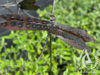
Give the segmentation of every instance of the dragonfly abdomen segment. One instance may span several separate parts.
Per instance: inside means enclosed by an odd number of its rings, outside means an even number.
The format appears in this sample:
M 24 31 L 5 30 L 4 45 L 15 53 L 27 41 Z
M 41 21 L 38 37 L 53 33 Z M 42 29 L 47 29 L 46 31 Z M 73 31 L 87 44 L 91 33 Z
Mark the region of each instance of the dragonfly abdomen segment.
M 9 14 L 5 14 L 7 15 L 0 15 L 0 18 L 2 18 L 8 21 L 14 20 L 18 21 L 16 20 L 26 22 L 39 23 L 43 25 L 49 24 L 50 22 L 45 20 L 41 20 L 38 18 L 32 17 L 34 18 L 31 17 L 18 15 L 14 14 L 15 15 Z
M 48 30 L 52 27 L 50 27 L 46 25 L 42 25 L 41 23 L 37 23 L 27 22 L 14 20 L 9 20 L 9 21 L 2 23 L 0 23 L 0 27 L 3 28 L 11 30 L 13 29 L 14 30 Z

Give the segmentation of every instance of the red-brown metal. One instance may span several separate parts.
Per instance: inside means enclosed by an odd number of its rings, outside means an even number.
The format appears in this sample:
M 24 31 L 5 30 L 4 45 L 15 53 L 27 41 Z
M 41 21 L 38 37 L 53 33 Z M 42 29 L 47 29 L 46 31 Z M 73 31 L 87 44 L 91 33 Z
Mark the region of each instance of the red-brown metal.
M 6 20 L 6 22 L 0 23 L 0 28 L 4 28 L 10 30 L 45 30 L 50 32 L 56 35 L 61 39 L 67 43 L 78 49 L 84 50 L 83 49 L 91 50 L 86 46 L 85 42 L 94 42 L 94 39 L 87 33 L 83 30 L 67 26 L 68 25 L 63 25 L 55 23 L 49 21 L 41 20 L 36 18 L 32 18 L 27 16 L 22 16 L 18 15 L 14 14 L 16 15 L 12 15 L 6 14 L 8 15 L 0 15 L 0 19 L 1 18 Z

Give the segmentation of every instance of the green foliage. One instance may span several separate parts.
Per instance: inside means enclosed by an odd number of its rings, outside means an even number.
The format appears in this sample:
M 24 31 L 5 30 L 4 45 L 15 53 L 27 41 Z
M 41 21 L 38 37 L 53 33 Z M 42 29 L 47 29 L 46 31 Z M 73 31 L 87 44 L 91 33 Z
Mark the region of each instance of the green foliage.
M 0 37 L 1 38 L 0 43 L 0 50 L 4 47 L 5 51 L 6 52 L 0 53 L 0 73 L 10 75 L 14 73 L 16 73 L 16 75 L 50 75 L 48 74 L 50 67 L 50 61 L 48 45 L 49 47 L 48 43 L 41 58 L 39 58 L 41 51 L 43 48 L 42 44 L 44 44 L 47 36 L 47 32 L 45 31 L 17 31 L 15 34 L 12 30 L 11 33 L 9 36 Z M 100 61 L 100 22 L 100 0 L 56 0 L 55 10 L 54 15 L 55 13 L 55 22 L 73 27 L 80 28 L 85 30 L 94 38 L 96 42 L 94 43 L 87 43 L 87 45 L 91 48 L 92 54 L 96 54 L 98 57 L 98 61 Z M 62 69 L 65 69 L 63 75 L 81 75 L 82 72 L 96 72 L 96 75 L 99 75 L 100 73 L 100 63 L 95 69 L 89 70 L 91 69 L 85 69 L 82 65 L 82 59 L 78 64 L 77 60 L 79 60 L 79 55 L 84 51 L 78 50 L 77 50 L 64 42 L 58 38 L 54 35 L 53 36 L 54 41 L 52 43 L 52 60 L 53 64 L 52 71 L 54 74 L 54 75 L 58 75 L 59 71 L 61 70 L 58 66 L 58 65 L 67 64 L 64 66 L 62 66 Z M 49 20 L 52 8 L 52 5 L 50 5 L 50 6 L 43 10 L 39 10 L 37 11 L 40 15 L 41 19 Z M 7 45 L 7 43 L 5 41 L 5 39 L 13 39 L 13 43 L 17 45 L 15 46 L 11 46 L 11 48 L 7 48 L 3 46 Z M 24 58 L 22 52 L 27 52 L 25 53 L 24 54 Z M 13 53 L 13 56 L 10 55 Z M 19 55 L 19 59 L 18 57 Z M 8 56 L 8 60 L 7 58 Z

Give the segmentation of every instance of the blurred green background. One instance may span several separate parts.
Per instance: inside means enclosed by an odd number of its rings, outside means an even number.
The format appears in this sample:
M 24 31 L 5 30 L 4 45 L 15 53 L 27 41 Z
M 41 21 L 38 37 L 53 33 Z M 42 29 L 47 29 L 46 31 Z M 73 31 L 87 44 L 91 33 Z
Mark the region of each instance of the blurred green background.
M 9 36 L 0 37 L 0 50 L 5 49 L 5 51 L 0 53 L 0 74 L 5 75 L 49 75 L 50 65 L 50 55 L 48 42 L 41 58 L 39 58 L 40 55 L 43 48 L 43 46 L 46 40 L 47 34 L 47 32 L 45 31 L 17 31 L 15 34 L 12 30 L 11 33 Z M 95 40 L 95 43 L 87 43 L 91 50 L 91 54 L 94 54 L 98 57 L 98 63 L 100 60 L 100 0 L 56 0 L 54 15 L 55 13 L 55 22 L 73 27 L 79 28 L 84 30 L 88 32 Z M 94 64 L 88 65 L 88 68 L 84 68 L 84 67 L 82 63 L 82 59 L 80 62 L 78 62 L 80 54 L 84 51 L 80 50 L 78 50 L 65 43 L 54 35 L 51 36 L 53 36 L 52 49 L 52 65 L 53 63 L 52 69 L 53 75 L 84 75 L 100 75 L 100 66 L 99 62 L 95 69 L 89 69 L 94 66 L 94 65 L 96 61 L 92 55 L 91 56 L 91 58 L 94 63 Z M 37 12 L 43 20 L 50 20 L 50 16 L 52 9 L 52 5 L 49 5 L 48 7 L 43 10 L 39 10 L 38 8 Z M 16 45 L 12 45 L 11 48 L 6 48 L 7 42 L 6 44 L 5 39 L 13 39 L 13 43 Z

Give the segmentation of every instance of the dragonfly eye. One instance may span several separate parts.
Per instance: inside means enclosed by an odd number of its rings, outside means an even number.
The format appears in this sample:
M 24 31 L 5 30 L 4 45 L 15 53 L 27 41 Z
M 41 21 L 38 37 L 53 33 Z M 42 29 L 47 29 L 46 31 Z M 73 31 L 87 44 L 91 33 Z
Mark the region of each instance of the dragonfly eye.
M 26 24 L 26 28 L 30 28 L 31 24 Z
M 23 27 L 24 22 L 19 22 L 18 25 L 19 28 Z
M 26 18 L 27 22 L 32 22 L 32 19 L 29 17 Z
M 13 26 L 15 26 L 17 24 L 16 21 L 11 21 L 10 25 Z

